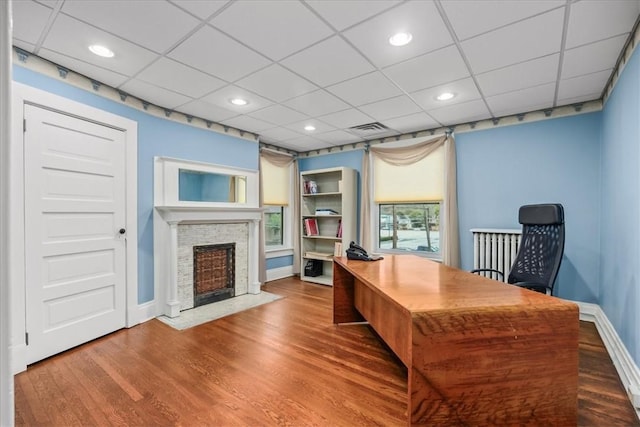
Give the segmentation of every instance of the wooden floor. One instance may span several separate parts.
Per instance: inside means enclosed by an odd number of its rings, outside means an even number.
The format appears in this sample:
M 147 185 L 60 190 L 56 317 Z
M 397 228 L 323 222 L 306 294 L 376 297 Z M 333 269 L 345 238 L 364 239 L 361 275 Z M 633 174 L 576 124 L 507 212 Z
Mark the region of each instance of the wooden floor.
M 77 425 L 198 426 L 254 426 L 277 425 L 305 426 L 406 425 L 406 370 L 366 325 L 336 326 L 332 324 L 331 288 L 307 283 L 291 278 L 268 283 L 263 289 L 286 297 L 277 301 L 193 328 L 178 332 L 157 319 L 110 335 L 30 366 L 15 378 L 16 425 Z M 640 426 L 593 324 L 582 322 L 580 331 L 579 426 Z

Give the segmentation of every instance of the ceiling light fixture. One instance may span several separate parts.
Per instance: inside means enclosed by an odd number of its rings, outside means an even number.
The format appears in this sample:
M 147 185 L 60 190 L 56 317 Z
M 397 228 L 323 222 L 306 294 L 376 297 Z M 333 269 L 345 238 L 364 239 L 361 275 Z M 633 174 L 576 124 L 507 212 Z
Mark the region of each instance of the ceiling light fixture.
M 389 38 L 389 43 L 394 46 L 402 46 L 406 45 L 411 42 L 412 38 L 412 37 L 411 33 L 405 32 L 398 32 Z
M 446 101 L 451 99 L 455 97 L 456 95 L 455 93 L 449 92 L 444 92 L 435 97 L 439 101 Z
M 228 101 L 234 105 L 239 106 L 244 106 L 248 104 L 249 102 L 246 100 L 242 98 L 233 98 Z
M 89 50 L 96 55 L 107 58 L 110 58 L 114 56 L 114 52 L 105 46 L 95 44 L 90 46 L 89 45 Z
M 312 125 L 306 125 L 304 128 L 304 130 L 309 131 L 314 131 L 316 128 Z

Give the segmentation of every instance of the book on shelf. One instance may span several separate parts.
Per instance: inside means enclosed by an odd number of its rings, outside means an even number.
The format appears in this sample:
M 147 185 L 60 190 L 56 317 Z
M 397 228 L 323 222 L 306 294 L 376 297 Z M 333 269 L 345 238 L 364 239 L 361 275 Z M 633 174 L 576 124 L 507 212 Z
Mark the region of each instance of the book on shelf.
M 332 255 L 331 253 L 319 252 L 312 251 L 308 251 L 306 252 L 305 253 L 305 257 L 312 258 L 331 259 Z
M 336 237 L 341 238 L 342 238 L 342 221 L 340 220 L 338 220 L 338 226 L 337 230 Z
M 305 180 L 303 184 L 304 195 L 305 194 L 317 194 L 318 192 L 318 187 L 316 182 L 312 180 Z
M 340 242 L 335 242 L 334 247 L 334 253 L 333 255 L 337 257 L 341 257 L 343 255 L 342 252 L 342 243 Z
M 316 208 L 315 213 L 315 215 L 319 216 L 324 215 L 338 215 L 340 214 L 336 211 L 332 209 L 328 208 Z
M 317 222 L 315 218 L 305 218 L 303 222 L 304 223 L 305 233 L 308 236 L 316 236 L 319 234 L 318 231 L 318 227 Z

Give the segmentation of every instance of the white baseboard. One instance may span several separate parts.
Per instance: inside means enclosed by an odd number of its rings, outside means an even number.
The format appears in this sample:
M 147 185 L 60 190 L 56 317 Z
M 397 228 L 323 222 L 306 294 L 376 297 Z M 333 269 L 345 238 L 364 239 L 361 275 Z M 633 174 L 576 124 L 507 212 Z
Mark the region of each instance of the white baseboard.
M 293 265 L 287 266 L 278 268 L 270 269 L 266 271 L 266 280 L 267 282 L 287 277 L 290 277 L 294 275 L 293 270 Z
M 640 417 L 640 370 L 632 358 L 613 326 L 600 306 L 595 304 L 573 301 L 579 306 L 580 312 L 580 320 L 589 321 L 594 323 L 606 348 L 609 355 L 616 369 L 622 383 L 639 417 Z
M 21 372 L 26 371 L 27 367 L 26 362 L 26 343 L 23 342 L 19 344 L 10 346 L 11 362 L 11 366 L 12 374 L 17 374 Z
M 138 320 L 137 324 L 143 323 L 156 317 L 157 317 L 157 309 L 155 299 L 154 300 L 140 304 L 138 306 Z

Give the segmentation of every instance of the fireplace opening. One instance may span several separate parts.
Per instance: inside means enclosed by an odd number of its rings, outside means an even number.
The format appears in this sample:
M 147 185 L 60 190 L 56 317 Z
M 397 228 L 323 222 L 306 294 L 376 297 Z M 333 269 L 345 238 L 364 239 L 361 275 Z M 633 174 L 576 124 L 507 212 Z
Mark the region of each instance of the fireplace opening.
M 230 298 L 235 296 L 235 243 L 225 243 L 223 244 L 201 245 L 193 247 L 194 285 L 193 284 L 194 296 L 194 307 L 211 303 Z

